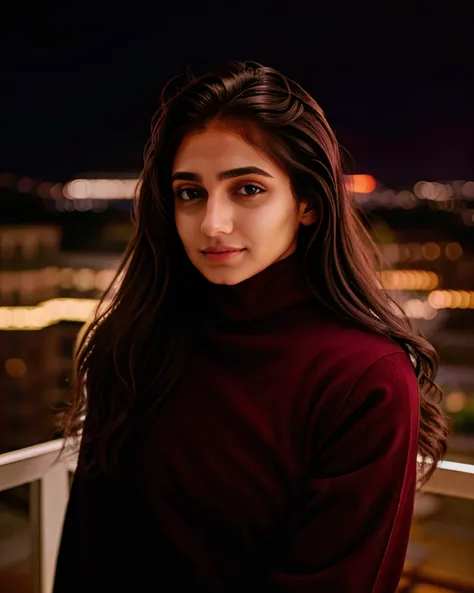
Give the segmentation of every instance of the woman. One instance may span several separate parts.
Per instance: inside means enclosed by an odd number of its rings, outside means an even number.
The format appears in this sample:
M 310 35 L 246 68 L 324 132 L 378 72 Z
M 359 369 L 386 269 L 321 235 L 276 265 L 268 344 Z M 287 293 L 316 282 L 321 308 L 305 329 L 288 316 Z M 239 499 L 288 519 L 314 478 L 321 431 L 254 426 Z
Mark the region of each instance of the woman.
M 76 398 L 67 418 L 65 436 L 78 435 L 86 413 L 78 468 L 71 493 L 57 566 L 55 592 L 141 590 L 227 592 L 231 591 L 388 593 L 396 590 L 404 561 L 417 483 L 417 453 L 437 463 L 446 450 L 446 427 L 436 401 L 440 389 L 433 383 L 437 362 L 433 347 L 410 331 L 409 324 L 380 287 L 372 263 L 372 247 L 345 185 L 338 144 L 318 104 L 298 85 L 271 68 L 237 62 L 226 71 L 192 80 L 172 96 L 165 91 L 147 150 L 134 217 L 134 233 L 119 273 L 120 282 L 108 308 L 86 329 L 77 352 Z M 425 481 L 435 468 L 428 462 L 421 469 Z

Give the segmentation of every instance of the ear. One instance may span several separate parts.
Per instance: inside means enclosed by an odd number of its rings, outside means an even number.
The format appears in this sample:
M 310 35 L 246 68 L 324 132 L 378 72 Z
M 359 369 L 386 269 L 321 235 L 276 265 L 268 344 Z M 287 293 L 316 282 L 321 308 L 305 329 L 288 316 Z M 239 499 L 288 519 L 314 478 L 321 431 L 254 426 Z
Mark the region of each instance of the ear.
M 317 217 L 313 207 L 309 204 L 303 201 L 300 205 L 300 223 L 306 226 L 309 226 L 315 223 L 317 219 Z

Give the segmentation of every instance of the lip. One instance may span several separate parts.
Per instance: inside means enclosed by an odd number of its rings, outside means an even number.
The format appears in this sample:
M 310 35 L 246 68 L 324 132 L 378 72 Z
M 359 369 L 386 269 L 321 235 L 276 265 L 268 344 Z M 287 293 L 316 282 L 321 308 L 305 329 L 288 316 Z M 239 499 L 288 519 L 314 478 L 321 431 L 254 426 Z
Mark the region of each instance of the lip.
M 221 262 L 226 261 L 235 257 L 242 254 L 245 250 L 244 248 L 224 247 L 214 249 L 212 248 L 201 251 L 208 260 L 216 262 Z

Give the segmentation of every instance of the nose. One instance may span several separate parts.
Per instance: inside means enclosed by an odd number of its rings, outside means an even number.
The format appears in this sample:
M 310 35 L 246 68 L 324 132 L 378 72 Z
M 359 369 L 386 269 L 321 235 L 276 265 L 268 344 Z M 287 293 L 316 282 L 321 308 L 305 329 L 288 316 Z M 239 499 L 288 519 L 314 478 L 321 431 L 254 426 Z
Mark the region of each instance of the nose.
M 223 234 L 227 235 L 233 232 L 233 208 L 231 203 L 227 200 L 225 196 L 209 196 L 207 200 L 205 212 L 201 227 L 201 231 L 208 237 L 214 237 Z

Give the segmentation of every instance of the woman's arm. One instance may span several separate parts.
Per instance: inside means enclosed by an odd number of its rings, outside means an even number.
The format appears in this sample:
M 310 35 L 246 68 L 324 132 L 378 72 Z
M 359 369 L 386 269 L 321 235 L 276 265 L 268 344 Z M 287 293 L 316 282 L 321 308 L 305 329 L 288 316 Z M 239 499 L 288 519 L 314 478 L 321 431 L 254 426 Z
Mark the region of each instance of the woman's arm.
M 293 526 L 284 547 L 281 566 L 270 577 L 270 591 L 294 593 L 390 593 L 396 591 L 403 567 L 412 518 L 417 472 L 417 452 L 419 425 L 419 394 L 416 376 L 408 358 L 403 352 L 382 357 L 363 374 L 335 420 L 335 429 L 320 450 L 313 451 L 305 505 Z M 319 430 L 317 420 L 313 425 L 313 431 Z

